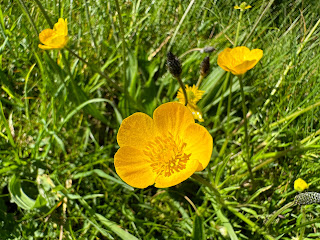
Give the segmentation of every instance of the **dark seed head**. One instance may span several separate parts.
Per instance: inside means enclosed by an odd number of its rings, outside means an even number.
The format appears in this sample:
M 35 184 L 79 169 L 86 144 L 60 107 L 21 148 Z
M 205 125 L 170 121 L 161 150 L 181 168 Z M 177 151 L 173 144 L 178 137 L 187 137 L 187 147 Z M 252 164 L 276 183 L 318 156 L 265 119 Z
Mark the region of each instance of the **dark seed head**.
M 300 193 L 300 194 L 296 196 L 294 200 L 295 204 L 300 205 L 309 205 L 315 203 L 320 203 L 320 193 L 314 192 L 307 192 L 303 193 Z
M 201 62 L 200 67 L 200 73 L 202 76 L 206 76 L 209 72 L 210 68 L 210 59 L 209 57 L 205 57 L 203 61 Z
M 175 55 L 170 52 L 168 52 L 167 55 L 167 65 L 170 73 L 176 78 L 180 77 L 182 70 L 182 66 L 180 60 Z

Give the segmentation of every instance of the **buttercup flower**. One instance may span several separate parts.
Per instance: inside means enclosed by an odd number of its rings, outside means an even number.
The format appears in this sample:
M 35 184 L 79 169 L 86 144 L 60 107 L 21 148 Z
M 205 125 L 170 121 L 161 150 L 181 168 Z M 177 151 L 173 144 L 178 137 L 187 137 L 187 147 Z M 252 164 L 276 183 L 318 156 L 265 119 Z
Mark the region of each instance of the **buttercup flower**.
M 138 188 L 145 188 L 155 183 L 155 187 L 164 188 L 176 185 L 187 179 L 196 171 L 202 171 L 208 164 L 212 153 L 213 143 L 212 137 L 204 127 L 195 123 L 191 112 L 182 104 L 176 102 L 164 103 L 156 109 L 153 114 L 153 119 L 147 115 L 139 112 L 134 114 L 123 120 L 118 132 L 117 140 L 120 147 L 114 157 L 114 162 L 116 171 L 123 181 L 132 186 Z
M 39 35 L 39 41 L 45 45 L 39 44 L 38 47 L 45 50 L 56 49 L 60 49 L 64 48 L 68 41 L 68 36 L 67 19 L 65 19 L 59 18 L 58 22 L 55 24 L 53 29 L 46 29 L 42 31 Z
M 244 10 L 248 9 L 252 7 L 245 2 L 242 2 L 240 6 L 236 5 L 235 7 L 234 5 L 234 9 L 237 9 L 241 11 L 246 11 Z
M 228 48 L 224 49 L 218 56 L 218 58 L 217 62 L 220 67 L 226 71 L 228 71 L 235 75 L 241 75 L 243 74 L 254 67 L 259 61 L 262 57 L 264 52 L 260 49 L 255 49 L 251 50 L 244 46 L 240 46 L 232 49 Z
M 308 185 L 303 179 L 299 178 L 296 180 L 295 180 L 294 184 L 294 188 L 295 190 L 300 192 L 308 188 Z
M 191 87 L 190 88 L 187 84 L 186 86 L 186 90 L 188 99 L 188 102 L 187 106 L 188 108 L 191 112 L 194 118 L 195 119 L 201 122 L 203 122 L 204 121 L 202 115 L 202 113 L 198 106 L 196 105 L 197 103 L 202 97 L 205 91 L 200 90 L 194 85 Z M 180 88 L 177 94 L 177 98 L 179 99 L 179 103 L 185 104 L 185 98 L 182 89 Z

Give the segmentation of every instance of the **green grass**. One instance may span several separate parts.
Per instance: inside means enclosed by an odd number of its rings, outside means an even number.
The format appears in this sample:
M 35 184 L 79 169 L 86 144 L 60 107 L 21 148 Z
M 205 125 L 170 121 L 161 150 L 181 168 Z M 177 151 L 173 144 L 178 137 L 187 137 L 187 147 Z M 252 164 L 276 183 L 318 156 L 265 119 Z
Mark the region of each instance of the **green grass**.
M 250 116 L 248 120 L 249 152 L 253 179 L 250 175 L 245 160 L 245 145 L 240 86 L 237 78 L 230 77 L 233 81 L 229 124 L 227 116 L 230 80 L 224 85 L 227 74 L 217 65 L 217 54 L 225 48 L 232 46 L 236 33 L 239 11 L 234 9 L 241 2 L 208 0 L 198 1 L 143 1 L 139 0 L 119 1 L 119 10 L 115 1 L 52 1 L 0 0 L 0 80 L 1 84 L 0 107 L 0 207 L 0 239 L 221 239 L 320 239 L 320 205 L 290 206 L 266 227 L 266 223 L 273 213 L 292 201 L 297 194 L 292 184 L 299 176 L 310 184 L 309 191 L 319 192 L 320 170 L 319 160 L 320 148 L 319 128 L 320 76 L 319 20 L 320 4 L 316 1 L 257 1 L 249 2 L 253 7 L 244 13 L 237 45 L 263 49 L 264 55 L 256 67 L 247 72 L 243 80 L 246 104 Z M 152 115 L 153 110 L 162 103 L 175 100 L 179 84 L 166 70 L 166 52 L 171 51 L 182 59 L 182 79 L 185 84 L 196 84 L 199 74 L 199 64 L 208 54 L 189 50 L 213 45 L 218 50 L 210 54 L 211 72 L 202 82 L 201 89 L 207 91 L 199 104 L 203 111 L 205 120 L 203 124 L 214 137 L 214 149 L 212 158 L 207 168 L 181 184 L 167 189 L 147 188 L 142 190 L 133 188 L 124 183 L 114 171 L 113 157 L 118 148 L 116 136 L 122 120 L 131 114 L 140 111 Z M 69 38 L 68 49 L 44 51 L 39 48 L 39 33 L 57 21 L 59 17 L 68 18 Z M 230 137 L 226 143 L 227 133 Z

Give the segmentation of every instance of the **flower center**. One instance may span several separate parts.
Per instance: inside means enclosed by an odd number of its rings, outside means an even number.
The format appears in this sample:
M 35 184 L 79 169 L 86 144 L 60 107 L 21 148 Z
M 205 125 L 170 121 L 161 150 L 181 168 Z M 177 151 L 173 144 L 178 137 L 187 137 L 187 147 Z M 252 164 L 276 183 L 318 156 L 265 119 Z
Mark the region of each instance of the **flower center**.
M 185 143 L 177 136 L 176 140 L 170 132 L 167 136 L 157 136 L 153 141 L 149 143 L 144 151 L 145 155 L 149 158 L 150 165 L 154 171 L 159 175 L 163 175 L 167 177 L 171 176 L 173 173 L 178 172 L 186 168 L 186 164 L 192 154 L 186 154 L 184 151 L 187 144 Z

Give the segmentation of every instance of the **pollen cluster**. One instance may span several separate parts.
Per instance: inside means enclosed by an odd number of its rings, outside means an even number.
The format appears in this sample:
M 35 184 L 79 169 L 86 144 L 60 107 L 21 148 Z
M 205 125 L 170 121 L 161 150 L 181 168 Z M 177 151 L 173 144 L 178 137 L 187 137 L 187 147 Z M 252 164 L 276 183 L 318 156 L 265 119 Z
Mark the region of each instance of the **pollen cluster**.
M 166 136 L 157 136 L 154 140 L 149 143 L 143 153 L 149 158 L 150 165 L 155 173 L 158 175 L 162 175 L 168 177 L 175 173 L 180 171 L 186 168 L 187 161 L 188 161 L 191 155 L 184 152 L 187 144 L 183 142 L 180 138 L 175 139 L 171 133 Z

